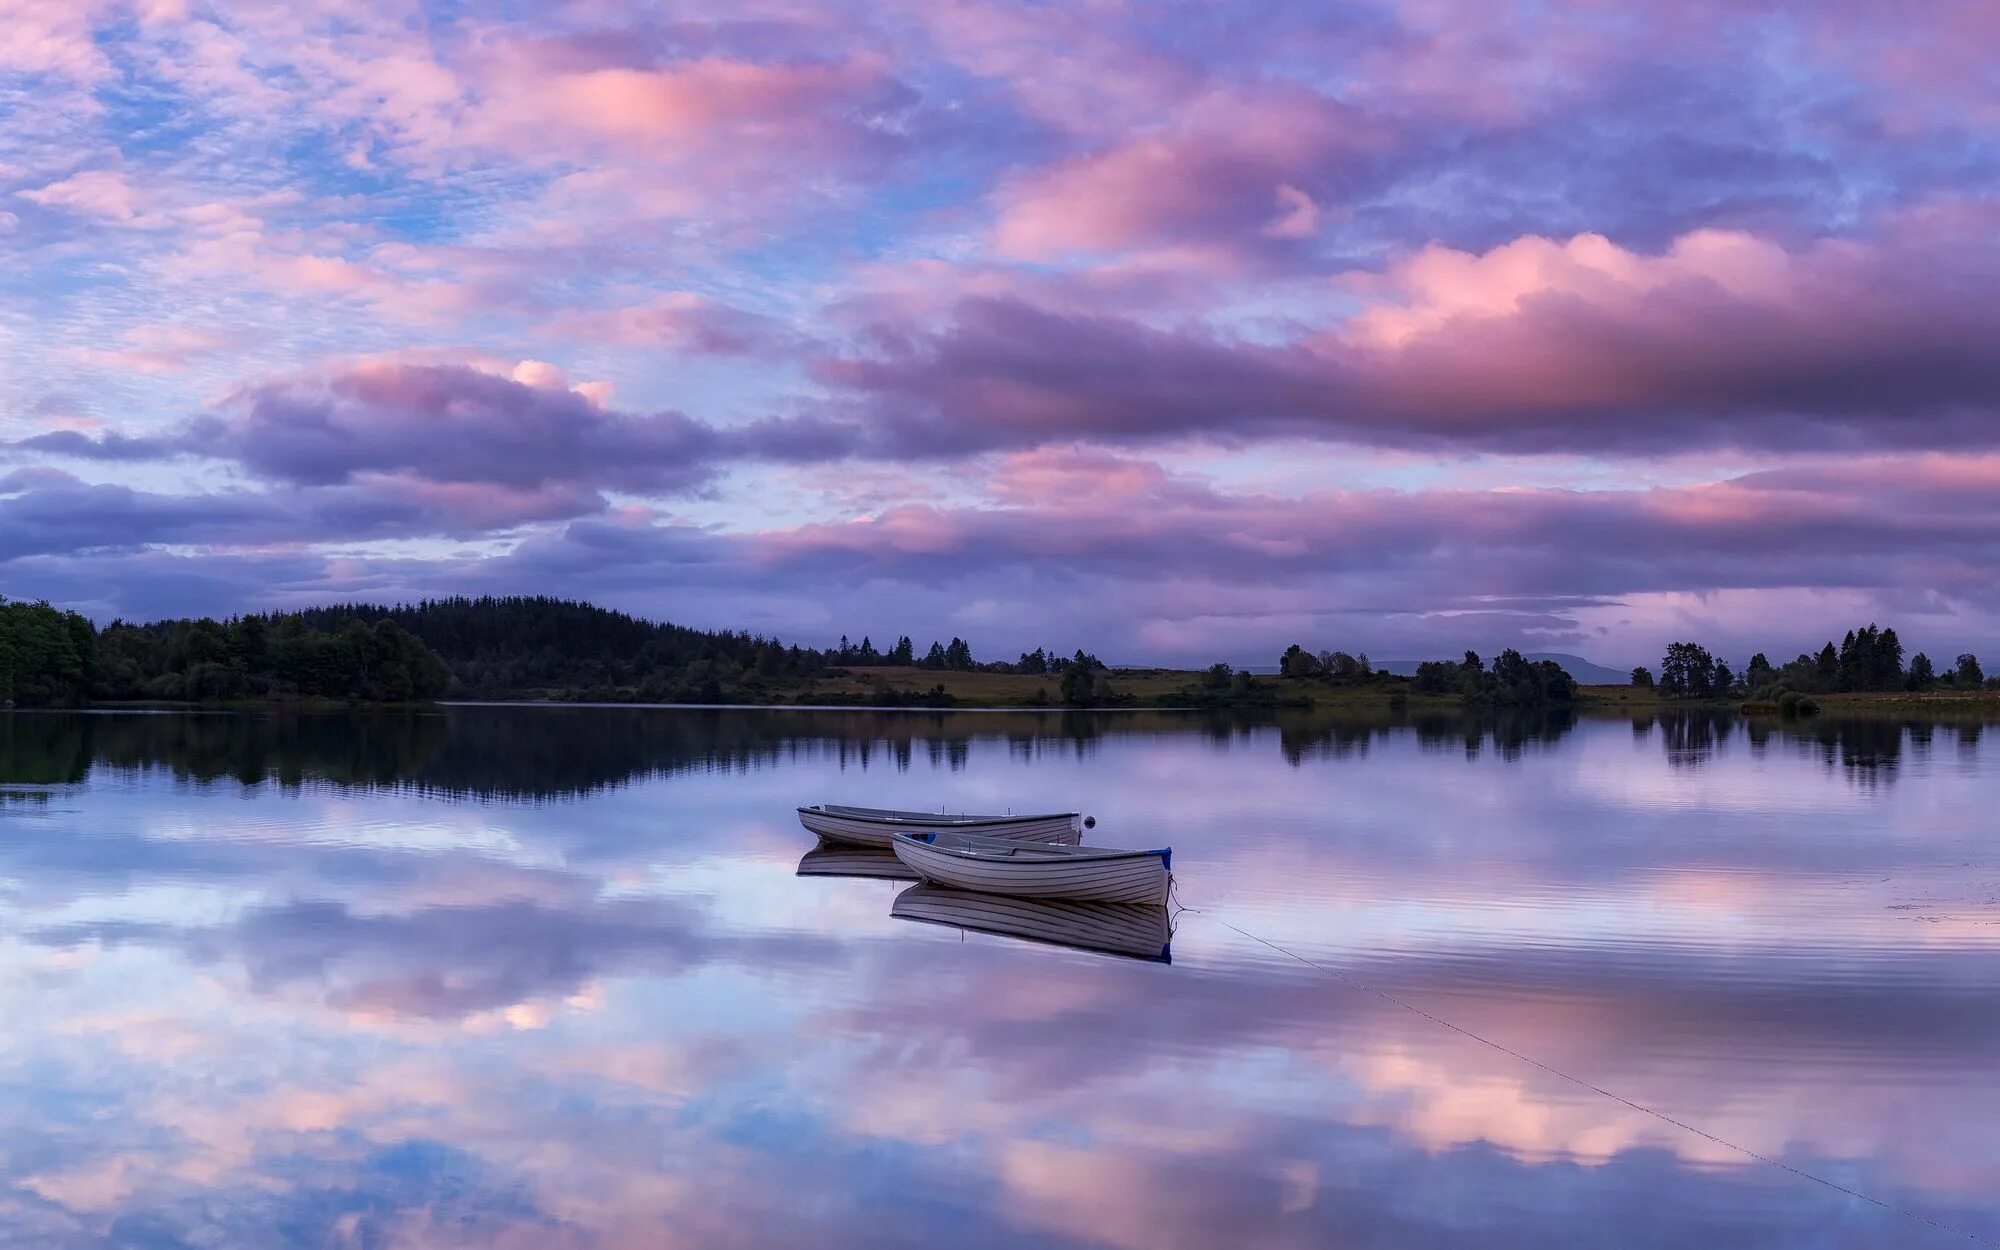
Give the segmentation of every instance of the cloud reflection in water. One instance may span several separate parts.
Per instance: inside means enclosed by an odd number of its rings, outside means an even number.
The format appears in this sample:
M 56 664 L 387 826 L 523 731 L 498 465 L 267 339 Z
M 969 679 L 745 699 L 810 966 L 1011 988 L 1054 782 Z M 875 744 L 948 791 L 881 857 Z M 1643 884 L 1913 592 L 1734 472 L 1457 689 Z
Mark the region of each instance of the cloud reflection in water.
M 1236 936 L 1226 918 L 1625 1095 L 1955 1225 L 2000 1234 L 1988 1127 L 2000 1114 L 1990 1052 L 2000 1032 L 2000 870 L 1980 846 L 1997 779 L 1966 728 L 1631 725 L 1626 721 L 1368 724 L 1174 717 L 488 709 L 424 717 L 0 717 L 0 764 L 9 780 L 62 783 L 42 801 L 0 806 L 0 1004 L 13 1022 L 0 1055 L 0 1216 L 34 1245 L 509 1246 L 1022 1245 L 1209 1246 L 1922 1245 L 1928 1233 L 1548 1078 Z M 1190 898 L 1168 968 L 891 920 L 900 881 L 797 876 L 811 843 L 790 812 L 804 800 L 1024 805 L 1082 795 L 1103 820 L 1097 838 L 1171 840 Z

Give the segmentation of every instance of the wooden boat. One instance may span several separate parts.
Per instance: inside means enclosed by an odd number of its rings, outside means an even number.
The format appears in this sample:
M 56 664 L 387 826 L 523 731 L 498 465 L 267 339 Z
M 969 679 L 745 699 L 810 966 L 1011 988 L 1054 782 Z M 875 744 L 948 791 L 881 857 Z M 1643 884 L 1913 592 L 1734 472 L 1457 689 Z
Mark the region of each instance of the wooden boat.
M 1023 843 L 948 831 L 896 834 L 893 844 L 897 857 L 927 882 L 964 890 L 1017 897 L 1153 904 L 1166 903 L 1170 876 L 1171 848 L 1141 851 Z
M 797 866 L 797 876 L 864 878 L 913 881 L 919 879 L 889 848 L 857 846 L 823 841 L 805 854 Z
M 918 884 L 901 891 L 893 902 L 892 917 L 949 926 L 1071 948 L 1170 963 L 1171 927 L 1166 907 L 1155 905 L 1016 898 Z
M 957 815 L 852 807 L 824 804 L 797 808 L 802 826 L 824 839 L 864 846 L 890 847 L 897 832 L 942 830 L 980 835 L 1015 841 L 1073 845 L 1081 841 L 1082 819 L 1078 813 L 1011 815 Z

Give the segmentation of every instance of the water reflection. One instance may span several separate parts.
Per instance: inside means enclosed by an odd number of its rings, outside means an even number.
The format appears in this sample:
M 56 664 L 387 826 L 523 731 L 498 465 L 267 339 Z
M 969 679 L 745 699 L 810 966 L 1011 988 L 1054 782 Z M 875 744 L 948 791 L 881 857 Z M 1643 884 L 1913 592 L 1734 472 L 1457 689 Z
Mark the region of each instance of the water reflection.
M 1703 709 L 1677 709 L 1660 713 L 1657 718 L 1668 763 L 1679 768 L 1701 764 L 1727 743 L 1737 719 L 1727 712 Z
M 822 842 L 801 857 L 796 874 L 803 876 L 841 877 L 915 881 L 918 876 L 904 865 L 891 848 Z
M 1086 760 L 1112 739 L 1191 736 L 1223 748 L 1274 740 L 1282 760 L 1295 767 L 1365 758 L 1372 745 L 1392 737 L 1475 761 L 1486 751 L 1508 762 L 1561 743 L 1580 723 L 1572 710 L 1483 714 L 1299 711 L 1085 713 L 798 710 L 778 714 L 744 710 L 553 707 L 453 708 L 423 714 L 257 714 L 53 713 L 0 715 L 0 785 L 59 786 L 84 782 L 94 769 L 162 770 L 189 782 L 407 788 L 438 796 L 513 799 L 568 799 L 686 772 L 747 772 L 796 762 L 828 760 L 841 770 L 963 772 L 978 744 L 991 743 L 1022 763 L 1064 757 Z M 1754 749 L 1782 742 L 1845 770 L 1892 769 L 1905 748 L 1926 750 L 1940 731 L 1964 749 L 1976 748 L 1983 723 L 1975 716 L 1955 717 L 1942 726 L 1934 719 L 1826 716 L 1786 722 L 1717 708 L 1668 709 L 1630 718 L 1634 740 L 1658 740 L 1670 766 L 1699 766 L 1742 732 Z
M 14 1240 L 36 1246 L 1126 1246 L 1916 1246 L 1960 1244 L 1924 1226 L 1800 1181 L 1482 1046 L 1236 932 L 1237 927 L 1664 1113 L 1958 1227 L 2000 1237 L 1990 1125 L 2000 1116 L 2000 864 L 1988 832 L 2000 775 L 1970 725 L 1677 720 L 1333 721 L 1311 717 L 469 709 L 416 717 L 0 716 L 0 766 L 34 797 L 0 804 L 0 1202 Z M 791 812 L 800 801 L 1088 807 L 1105 841 L 1171 841 L 1193 905 L 1172 933 L 1173 968 L 1017 939 L 1055 936 L 1051 917 L 981 914 L 813 847 Z M 1098 930 L 1072 947 L 1137 946 Z
M 542 799 L 572 797 L 690 771 L 748 771 L 804 758 L 831 760 L 838 768 L 962 771 L 975 741 L 997 741 L 1026 761 L 1058 753 L 1085 759 L 1106 734 L 1150 735 L 1186 732 L 1189 718 L 1178 713 L 1138 713 L 1108 718 L 1068 712 L 968 714 L 801 710 L 779 715 L 734 709 L 521 707 L 450 709 L 432 713 L 106 714 L 53 713 L 0 716 L 0 780 L 81 782 L 93 769 L 166 769 L 177 778 L 201 782 L 406 786 L 436 795 Z
M 1122 955 L 1163 963 L 1170 962 L 1171 923 L 1167 907 L 1154 905 L 1080 902 L 1010 898 L 914 884 L 897 895 L 890 912 L 893 917 L 977 932 L 995 934 L 1079 950 Z

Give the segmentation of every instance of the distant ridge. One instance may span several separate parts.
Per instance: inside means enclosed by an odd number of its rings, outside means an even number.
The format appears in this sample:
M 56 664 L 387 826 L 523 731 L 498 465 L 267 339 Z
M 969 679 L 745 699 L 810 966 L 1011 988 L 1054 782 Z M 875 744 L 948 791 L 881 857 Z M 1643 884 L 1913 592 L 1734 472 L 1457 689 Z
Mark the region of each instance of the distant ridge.
M 1577 683 L 1586 685 L 1627 684 L 1630 680 L 1630 670 L 1619 670 L 1596 664 L 1573 654 L 1548 652 L 1524 653 L 1526 659 L 1533 661 L 1549 660 L 1558 663 Z M 1397 675 L 1412 676 L 1421 660 L 1375 661 L 1376 667 Z M 1440 658 L 1457 659 L 1461 657 L 1455 655 Z M 1490 663 L 1492 656 L 1487 654 L 1484 658 Z

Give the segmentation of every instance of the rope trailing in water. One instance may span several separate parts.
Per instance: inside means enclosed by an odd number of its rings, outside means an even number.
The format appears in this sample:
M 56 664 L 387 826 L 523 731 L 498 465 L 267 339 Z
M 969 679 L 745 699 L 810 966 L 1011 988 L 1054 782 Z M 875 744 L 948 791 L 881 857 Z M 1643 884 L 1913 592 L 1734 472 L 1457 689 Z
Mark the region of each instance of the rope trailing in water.
M 1756 1161 L 1893 1214 L 1926 1225 L 1942 1233 L 2000 1250 L 2000 1243 L 1900 1206 L 1736 1143 L 1554 1067 L 1347 974 L 1254 933 L 1218 916 L 1216 922 L 1244 937 L 1428 1021 L 1536 1069 L 1640 1113 Z M 1180 904 L 1179 911 L 1208 915 L 1203 910 Z

